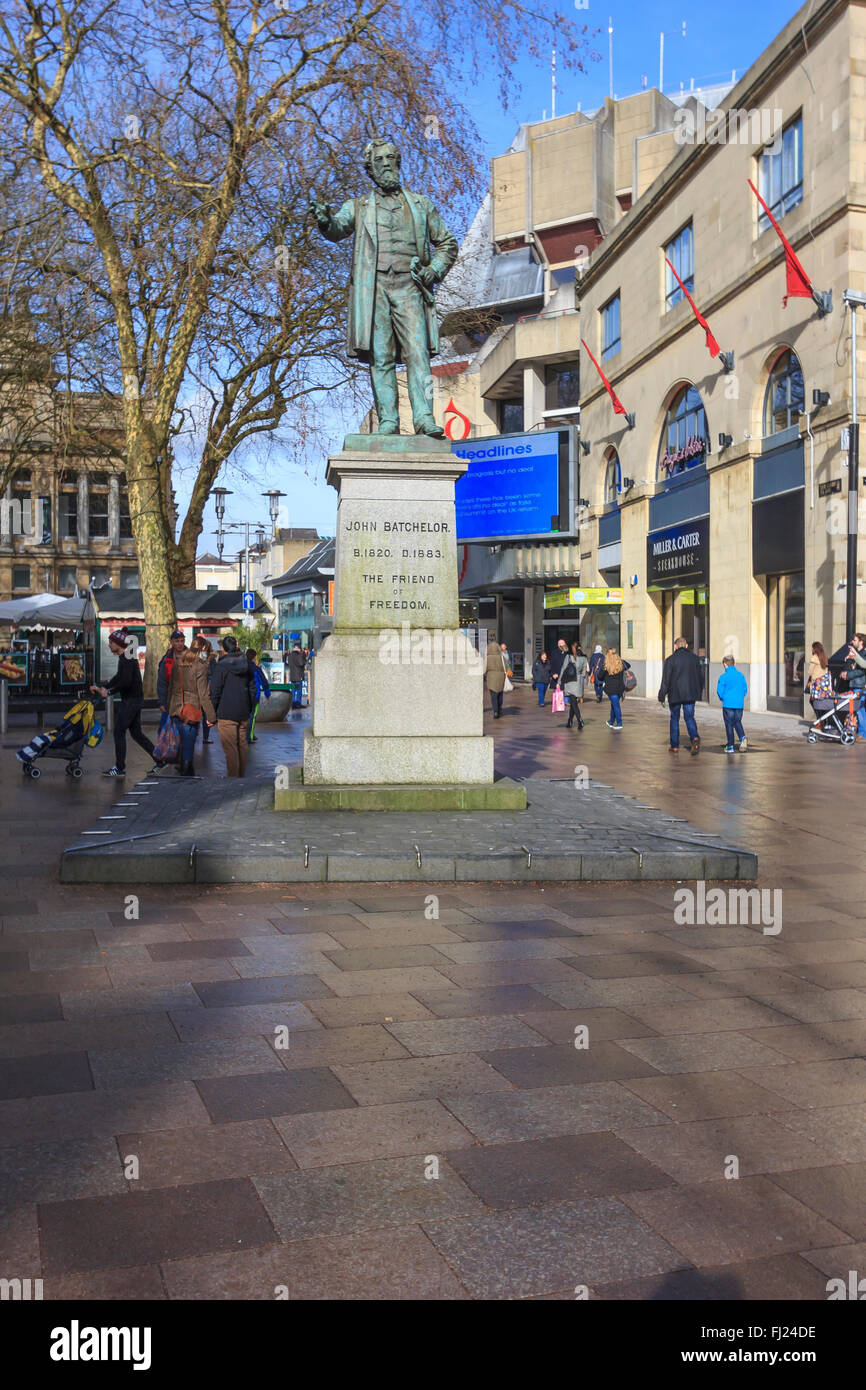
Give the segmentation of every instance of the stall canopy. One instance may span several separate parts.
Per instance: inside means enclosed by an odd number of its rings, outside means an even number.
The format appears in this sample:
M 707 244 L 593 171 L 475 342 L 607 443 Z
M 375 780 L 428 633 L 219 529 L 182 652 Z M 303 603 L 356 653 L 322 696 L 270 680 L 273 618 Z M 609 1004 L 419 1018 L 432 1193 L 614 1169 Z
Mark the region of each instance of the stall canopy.
M 68 598 L 51 594 L 41 594 L 0 604 L 0 622 L 36 630 L 57 629 L 77 630 L 84 626 L 89 600 L 87 596 Z

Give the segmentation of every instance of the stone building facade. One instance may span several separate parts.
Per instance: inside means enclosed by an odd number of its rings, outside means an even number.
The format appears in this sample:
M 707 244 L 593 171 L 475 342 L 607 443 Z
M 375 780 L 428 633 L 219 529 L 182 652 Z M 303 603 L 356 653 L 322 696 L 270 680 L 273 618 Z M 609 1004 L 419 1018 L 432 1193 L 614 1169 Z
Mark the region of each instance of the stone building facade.
M 75 590 L 110 582 L 113 588 L 138 588 L 138 571 L 122 456 L 122 435 L 107 403 L 89 395 L 55 396 L 50 386 L 39 380 L 32 382 L 32 395 L 19 411 L 19 418 L 26 412 L 31 423 L 24 447 L 18 447 L 15 473 L 0 500 L 0 602 L 44 591 L 70 596 Z
M 724 655 L 733 655 L 750 683 L 750 708 L 798 712 L 803 709 L 803 680 L 813 640 L 834 651 L 845 636 L 848 471 L 845 432 L 851 418 L 851 313 L 842 301 L 846 288 L 866 291 L 866 8 L 839 0 L 804 6 L 741 79 L 703 130 L 682 122 L 675 154 L 595 252 L 580 285 L 580 330 L 634 424 L 618 413 L 588 358 L 581 376 L 581 495 L 588 504 L 580 520 L 580 584 L 622 583 L 624 594 L 619 633 L 622 650 L 639 677 L 639 693 L 656 694 L 663 658 L 681 634 L 704 659 L 711 702 Z M 748 181 L 762 194 L 818 294 L 832 293 L 832 311 L 808 297 L 786 297 L 785 249 Z M 668 253 L 730 363 L 709 355 L 703 330 L 665 263 Z M 866 627 L 866 601 L 858 604 L 859 627 Z M 862 550 L 857 585 L 865 577 Z M 866 517 L 860 501 L 859 530 Z

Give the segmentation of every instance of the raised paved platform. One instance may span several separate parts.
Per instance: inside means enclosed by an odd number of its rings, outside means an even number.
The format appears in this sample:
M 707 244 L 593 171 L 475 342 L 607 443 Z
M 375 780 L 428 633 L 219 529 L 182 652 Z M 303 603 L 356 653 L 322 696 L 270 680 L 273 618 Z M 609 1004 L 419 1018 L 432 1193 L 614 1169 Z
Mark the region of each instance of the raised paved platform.
M 528 801 L 525 811 L 356 812 L 326 811 L 274 814 L 272 782 L 181 779 L 167 772 L 130 787 L 112 811 L 80 835 L 63 853 L 60 874 L 62 882 L 185 883 L 271 882 L 522 881 L 753 879 L 758 871 L 755 853 L 718 843 L 718 839 L 596 781 L 578 789 L 572 781 L 530 779 L 525 783 Z

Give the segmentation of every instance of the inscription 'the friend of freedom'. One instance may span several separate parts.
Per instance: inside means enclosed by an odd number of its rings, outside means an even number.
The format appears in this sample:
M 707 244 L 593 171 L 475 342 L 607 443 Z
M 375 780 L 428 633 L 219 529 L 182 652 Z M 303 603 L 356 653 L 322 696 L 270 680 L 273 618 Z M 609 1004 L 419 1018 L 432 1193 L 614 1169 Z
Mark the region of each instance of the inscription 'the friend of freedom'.
M 387 521 L 380 523 L 383 533 L 446 533 L 450 530 L 448 522 Z M 351 533 L 376 533 L 379 528 L 379 523 L 375 521 L 348 521 L 345 530 Z

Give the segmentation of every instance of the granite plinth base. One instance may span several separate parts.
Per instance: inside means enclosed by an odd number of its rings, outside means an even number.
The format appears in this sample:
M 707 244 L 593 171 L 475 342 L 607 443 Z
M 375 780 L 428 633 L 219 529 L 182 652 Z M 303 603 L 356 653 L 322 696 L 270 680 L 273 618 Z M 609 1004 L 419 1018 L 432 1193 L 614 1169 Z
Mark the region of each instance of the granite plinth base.
M 305 784 L 302 768 L 290 768 L 287 787 L 277 785 L 274 796 L 274 810 L 284 812 L 307 811 L 371 811 L 394 812 L 525 810 L 527 802 L 525 785 L 508 778 L 481 784 L 325 785 Z
M 325 787 L 395 785 L 493 785 L 493 740 L 488 737 L 456 737 L 447 735 L 422 738 L 377 736 L 319 737 L 307 730 L 304 739 L 304 781 L 307 786 L 319 785 Z

